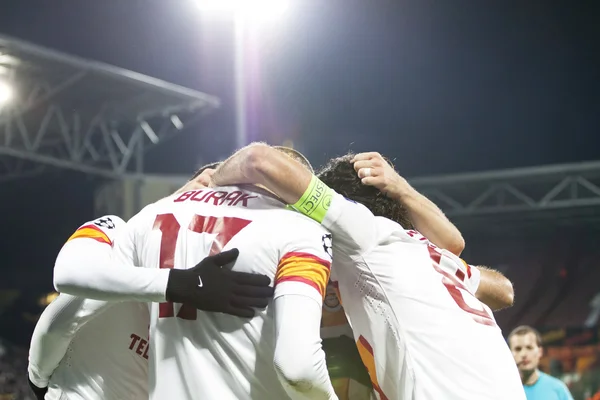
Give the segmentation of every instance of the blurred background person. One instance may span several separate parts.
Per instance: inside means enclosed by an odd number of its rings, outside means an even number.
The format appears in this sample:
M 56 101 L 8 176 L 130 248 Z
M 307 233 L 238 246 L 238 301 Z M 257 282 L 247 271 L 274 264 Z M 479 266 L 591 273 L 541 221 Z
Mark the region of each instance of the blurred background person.
M 574 400 L 568 388 L 563 382 L 539 370 L 538 366 L 543 353 L 542 341 L 540 333 L 532 327 L 526 326 L 519 326 L 512 331 L 508 337 L 509 345 L 515 359 L 525 391 L 528 400 Z

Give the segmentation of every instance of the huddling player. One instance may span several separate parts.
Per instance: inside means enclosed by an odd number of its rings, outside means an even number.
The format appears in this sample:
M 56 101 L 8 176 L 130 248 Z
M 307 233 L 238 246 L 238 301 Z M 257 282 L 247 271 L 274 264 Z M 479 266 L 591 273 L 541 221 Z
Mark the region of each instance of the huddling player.
M 416 231 L 406 230 L 400 224 L 403 213 L 397 201 L 383 195 L 373 186 L 379 162 L 373 154 L 367 153 L 355 158 L 351 155 L 332 160 L 317 177 L 269 146 L 257 144 L 242 149 L 220 166 L 212 176 L 213 185 L 244 184 L 258 184 L 266 187 L 300 212 L 321 224 L 333 235 L 333 260 L 332 279 L 339 287 L 340 298 L 352 328 L 363 362 L 369 371 L 375 391 L 380 399 L 525 399 L 524 392 L 510 352 L 490 309 L 476 297 L 482 277 L 493 275 L 492 271 L 480 270 L 467 264 L 451 252 L 437 247 Z
M 273 292 L 270 279 L 263 275 L 249 275 L 220 267 L 235 260 L 238 254 L 229 252 L 207 257 L 191 270 L 154 270 L 111 265 L 114 240 L 126 222 L 116 216 L 105 216 L 84 224 L 71 236 L 58 255 L 55 266 L 54 283 L 60 294 L 43 312 L 35 328 L 31 342 L 28 371 L 30 386 L 38 399 L 139 400 L 148 399 L 148 327 L 150 322 L 147 301 L 185 301 L 198 309 L 229 313 L 247 317 L 254 314 L 252 307 L 265 307 Z M 232 306 L 232 300 L 238 291 L 258 290 L 258 296 L 239 299 Z M 100 288 L 93 293 L 96 300 L 84 298 L 90 291 L 80 288 L 89 281 Z M 200 278 L 204 283 L 203 288 L 185 286 L 185 282 L 197 282 Z M 214 164 L 202 168 L 194 178 L 204 180 L 202 173 Z M 193 181 L 179 191 L 198 187 Z

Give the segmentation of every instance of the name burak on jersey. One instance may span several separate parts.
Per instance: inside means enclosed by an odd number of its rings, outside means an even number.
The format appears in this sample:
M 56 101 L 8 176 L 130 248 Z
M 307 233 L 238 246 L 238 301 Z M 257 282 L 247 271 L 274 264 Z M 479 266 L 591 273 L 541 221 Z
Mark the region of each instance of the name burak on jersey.
M 226 191 L 216 191 L 204 189 L 202 190 L 189 191 L 182 194 L 173 201 L 176 202 L 193 201 L 198 202 L 211 203 L 216 206 L 222 205 L 233 206 L 237 206 L 241 204 L 244 207 L 248 207 L 248 200 L 259 197 L 257 196 L 248 194 L 238 190 L 230 192 Z

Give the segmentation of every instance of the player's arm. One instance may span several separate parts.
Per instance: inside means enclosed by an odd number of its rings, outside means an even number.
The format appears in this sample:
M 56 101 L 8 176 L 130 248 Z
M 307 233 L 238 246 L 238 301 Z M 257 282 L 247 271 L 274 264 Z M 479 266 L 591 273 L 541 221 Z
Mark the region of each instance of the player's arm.
M 321 347 L 320 328 L 323 298 L 330 273 L 330 258 L 320 246 L 321 236 L 316 235 L 314 245 L 304 246 L 301 241 L 296 248 L 291 248 L 280 260 L 276 280 L 274 305 L 275 313 L 275 332 L 276 338 L 274 364 L 279 378 L 290 399 L 337 399 L 327 369 L 324 352 Z
M 476 267 L 480 274 L 479 283 L 475 296 L 482 302 L 490 307 L 494 312 L 512 306 L 514 301 L 514 289 L 511 281 L 500 272 L 484 266 L 478 266 Z
M 212 182 L 217 186 L 223 186 L 233 184 L 260 184 L 270 190 L 288 204 L 293 204 L 297 203 L 309 187 L 313 179 L 313 174 L 298 162 L 268 145 L 260 143 L 253 143 L 237 152 L 219 166 L 212 176 Z
M 119 240 L 131 240 L 131 227 L 119 218 L 114 216 L 110 216 L 111 224 L 103 224 L 107 216 L 83 225 L 74 233 L 61 250 L 57 258 L 54 270 L 54 286 L 58 292 L 99 300 L 114 301 L 131 301 L 160 302 L 165 301 L 166 289 L 169 276 L 169 270 L 136 268 L 132 257 L 129 262 L 121 263 L 114 262 L 113 257 L 112 247 L 118 231 Z
M 273 294 L 270 278 L 264 275 L 235 272 L 222 266 L 235 262 L 239 253 L 234 249 L 205 258 L 194 267 L 186 270 L 172 269 L 138 268 L 140 263 L 136 256 L 135 246 L 137 228 L 146 221 L 143 212 L 135 216 L 126 224 L 119 218 L 120 226 L 117 233 L 104 229 L 100 234 L 97 230 L 88 231 L 89 223 L 76 232 L 62 249 L 57 260 L 54 272 L 54 283 L 57 290 L 61 292 L 97 300 L 122 301 L 160 302 L 169 301 L 189 304 L 201 310 L 221 312 L 243 317 L 253 317 L 255 312 L 254 308 L 265 308 Z M 252 294 L 241 300 L 232 301 L 240 291 Z M 203 283 L 202 288 L 198 286 L 199 278 Z
M 448 250 L 456 255 L 460 255 L 465 246 L 465 242 L 459 230 L 448 219 L 440 209 L 431 201 L 417 191 L 402 177 L 396 171 L 379 153 L 373 152 L 356 154 L 352 161 L 355 169 L 363 184 L 373 186 L 377 188 L 391 198 L 401 203 L 406 209 L 415 229 L 425 236 L 429 241 L 437 246 Z
M 475 297 L 494 311 L 512 306 L 514 298 L 514 291 L 511 282 L 501 272 L 482 266 L 474 266 L 469 264 L 446 249 L 438 249 L 442 255 L 443 269 L 460 280 L 464 285 Z
M 514 299 L 514 290 L 511 281 L 498 271 L 489 268 L 484 266 L 474 266 L 467 264 L 462 258 L 461 261 L 465 269 L 461 269 L 464 281 L 468 289 L 475 294 L 475 297 L 494 311 L 497 311 L 512 306 Z
M 223 186 L 234 184 L 259 184 L 267 188 L 301 213 L 320 223 L 336 237 L 336 245 L 343 247 L 347 253 L 357 253 L 365 250 L 374 245 L 376 227 L 374 215 L 364 206 L 347 200 L 328 187 L 302 165 L 279 151 L 265 144 L 255 143 L 240 150 L 219 166 L 212 177 L 212 185 Z
M 113 303 L 85 299 L 64 294 L 60 294 L 51 304 L 47 306 L 37 323 L 32 336 L 29 353 L 28 375 L 31 383 L 38 388 L 46 388 L 52 375 L 65 355 L 74 336 L 84 324 L 110 307 Z

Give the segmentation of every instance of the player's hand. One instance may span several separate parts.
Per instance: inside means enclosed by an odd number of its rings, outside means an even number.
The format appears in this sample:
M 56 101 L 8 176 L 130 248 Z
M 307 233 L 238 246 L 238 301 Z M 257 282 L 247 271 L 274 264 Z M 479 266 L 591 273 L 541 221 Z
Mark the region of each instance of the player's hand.
M 28 380 L 29 386 L 34 394 L 37 400 L 44 400 L 44 398 L 48 390 L 48 388 L 47 387 L 41 388 L 38 387 L 34 384 L 33 384 L 28 375 Z
M 192 180 L 188 182 L 181 188 L 174 193 L 176 194 L 183 193 L 188 191 L 199 190 L 208 187 L 211 181 L 211 177 L 217 169 L 206 168 L 199 176 Z
M 216 169 L 208 168 L 207 168 L 195 179 L 199 184 L 205 186 L 203 187 L 208 187 L 211 183 L 211 178 L 214 173 L 215 173 Z
M 238 249 L 233 249 L 206 258 L 193 268 L 187 270 L 171 269 L 169 277 L 166 294 L 167 300 L 172 302 L 188 304 L 204 311 L 221 312 L 241 317 L 250 318 L 256 314 L 254 308 L 266 308 L 275 291 L 270 285 L 271 281 L 269 277 L 265 275 L 237 272 L 230 270 L 239 255 Z
M 369 152 L 365 153 L 360 153 L 355 155 L 351 162 L 354 164 L 354 168 L 363 184 L 375 187 L 388 196 L 393 198 L 400 197 L 409 186 L 408 182 L 398 174 L 390 164 L 378 152 Z

